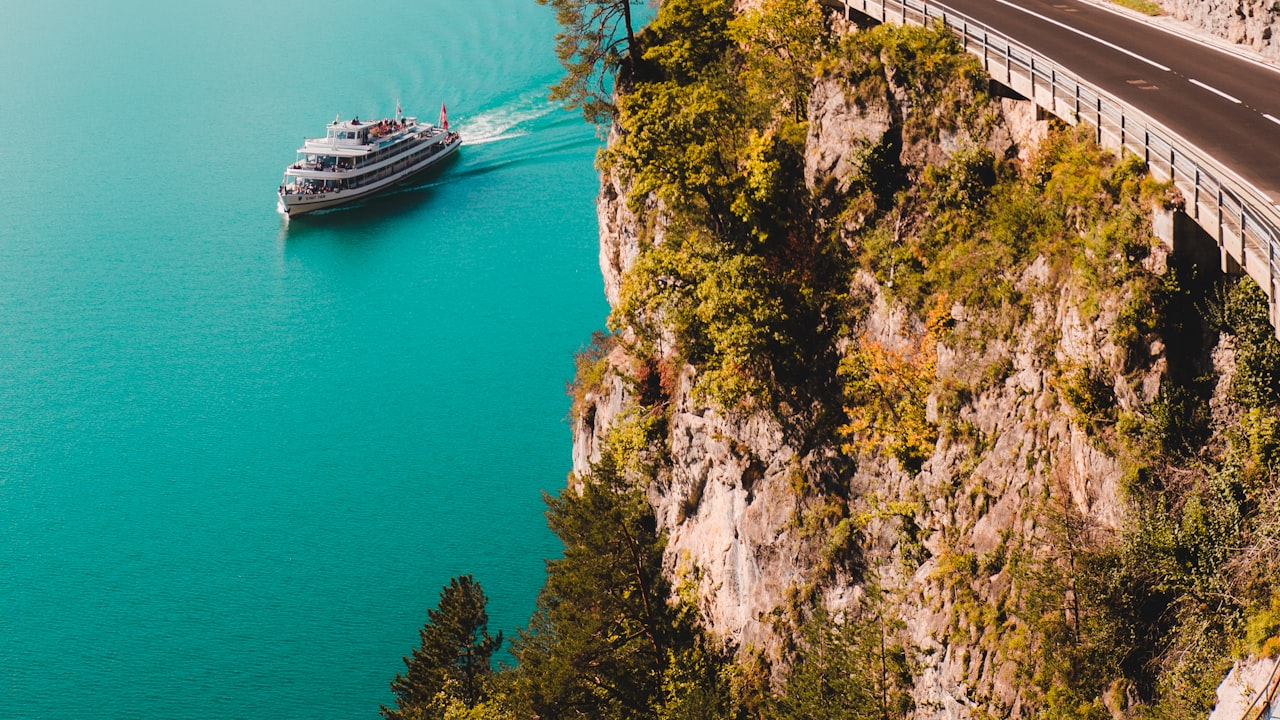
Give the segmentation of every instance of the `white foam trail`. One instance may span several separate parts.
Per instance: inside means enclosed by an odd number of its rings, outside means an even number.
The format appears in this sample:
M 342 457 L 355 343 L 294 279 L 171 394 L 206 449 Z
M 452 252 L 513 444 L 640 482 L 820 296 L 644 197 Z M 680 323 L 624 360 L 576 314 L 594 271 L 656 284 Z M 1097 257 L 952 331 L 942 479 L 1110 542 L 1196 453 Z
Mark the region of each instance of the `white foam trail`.
M 526 135 L 531 131 L 522 126 L 547 115 L 556 108 L 540 93 L 536 95 L 527 95 L 505 106 L 482 112 L 459 123 L 458 131 L 462 134 L 466 144 L 473 145 L 484 144 Z
M 477 136 L 469 131 L 461 130 L 466 144 L 472 146 L 481 145 L 524 136 L 528 134 L 528 131 L 523 131 L 507 133 L 489 136 Z

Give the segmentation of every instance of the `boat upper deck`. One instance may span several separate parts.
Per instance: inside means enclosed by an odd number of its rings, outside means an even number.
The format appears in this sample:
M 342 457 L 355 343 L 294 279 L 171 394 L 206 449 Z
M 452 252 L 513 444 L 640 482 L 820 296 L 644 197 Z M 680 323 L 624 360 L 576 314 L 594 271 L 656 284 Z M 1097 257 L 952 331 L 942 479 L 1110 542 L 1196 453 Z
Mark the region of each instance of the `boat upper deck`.
M 399 119 L 383 119 L 376 121 L 361 121 L 357 117 L 347 121 L 335 121 L 328 126 L 326 136 L 322 138 L 307 138 L 298 150 L 299 154 L 311 154 L 341 157 L 360 157 L 393 144 L 412 135 L 435 128 L 428 124 L 421 124 L 413 117 Z

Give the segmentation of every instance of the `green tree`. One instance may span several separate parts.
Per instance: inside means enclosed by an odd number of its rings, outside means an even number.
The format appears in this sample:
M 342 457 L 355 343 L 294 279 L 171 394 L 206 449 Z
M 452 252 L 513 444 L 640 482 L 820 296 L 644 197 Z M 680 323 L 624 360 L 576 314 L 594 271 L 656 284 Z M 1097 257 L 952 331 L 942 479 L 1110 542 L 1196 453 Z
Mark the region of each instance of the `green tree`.
M 548 576 L 531 623 L 514 644 L 519 663 L 513 687 L 520 717 L 601 719 L 685 717 L 684 711 L 670 713 L 685 680 L 704 677 L 707 666 L 719 657 L 702 655 L 695 662 L 686 651 L 694 648 L 697 635 L 691 623 L 668 602 L 670 587 L 661 573 L 665 538 L 658 532 L 652 510 L 644 496 L 623 477 L 610 453 L 577 485 L 547 499 L 549 524 L 565 545 L 562 559 L 548 561 Z
M 722 70 L 725 51 L 732 45 L 726 29 L 732 16 L 732 3 L 728 0 L 665 0 L 653 21 L 640 33 L 639 40 L 645 61 L 651 63 L 663 78 L 686 84 L 706 75 L 710 71 Z
M 642 206 L 648 196 L 653 195 L 691 217 L 704 217 L 709 228 L 719 236 L 732 232 L 730 209 L 739 179 L 737 154 L 745 135 L 733 94 L 724 85 L 707 82 L 683 85 L 673 81 L 642 83 L 619 100 L 619 123 L 625 133 L 625 142 L 617 143 L 602 156 L 603 163 L 626 173 L 634 180 L 629 200 L 633 209 Z
M 536 0 L 540 5 L 548 5 L 555 10 L 561 30 L 556 36 L 556 53 L 566 72 L 566 76 L 551 87 L 551 100 L 564 102 L 567 107 L 581 110 L 588 121 L 599 125 L 608 122 L 612 114 L 613 82 L 620 68 L 634 71 L 640 61 L 633 19 L 633 0 Z
M 776 717 L 780 720 L 885 720 L 908 717 L 913 707 L 909 692 L 913 681 L 906 649 L 893 637 L 903 624 L 887 619 L 878 608 L 879 602 L 874 591 L 869 598 L 874 606 L 861 613 L 851 613 L 838 620 L 820 609 L 802 630 L 799 648 L 782 697 L 777 700 Z
M 809 93 L 814 81 L 816 64 L 830 50 L 823 9 L 817 0 L 764 0 L 759 6 L 745 12 L 730 23 L 730 35 L 743 46 L 743 63 L 749 86 L 764 104 L 780 104 L 797 122 L 804 117 Z
M 1253 408 L 1270 406 L 1280 401 L 1280 345 L 1270 324 L 1265 295 L 1256 283 L 1243 278 L 1230 287 L 1215 318 L 1220 331 L 1234 335 L 1237 348 L 1237 370 L 1231 386 L 1232 393 L 1236 400 L 1247 407 Z
M 485 681 L 492 672 L 491 658 L 502 642 L 502 632 L 492 637 L 488 632 L 487 599 L 480 585 L 469 575 L 452 578 L 442 590 L 438 607 L 428 611 L 428 620 L 420 631 L 421 644 L 405 659 L 406 673 L 397 675 L 390 685 L 396 700 L 397 709 L 381 708 L 382 715 L 389 720 L 413 720 L 443 717 L 446 708 L 460 704 L 470 709 L 485 700 Z

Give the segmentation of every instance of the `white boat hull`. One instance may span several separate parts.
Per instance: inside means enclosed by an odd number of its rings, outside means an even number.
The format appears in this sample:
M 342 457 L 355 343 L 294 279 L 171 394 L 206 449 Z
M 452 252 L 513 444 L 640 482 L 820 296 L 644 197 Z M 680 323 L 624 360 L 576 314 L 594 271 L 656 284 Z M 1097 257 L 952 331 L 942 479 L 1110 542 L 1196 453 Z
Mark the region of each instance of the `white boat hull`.
M 462 144 L 461 137 L 456 137 L 442 150 L 425 158 L 420 162 L 400 172 L 356 189 L 337 190 L 332 192 L 308 194 L 296 194 L 281 192 L 278 196 L 277 210 L 281 213 L 291 217 L 307 213 L 351 203 L 378 193 L 404 181 L 452 155 Z

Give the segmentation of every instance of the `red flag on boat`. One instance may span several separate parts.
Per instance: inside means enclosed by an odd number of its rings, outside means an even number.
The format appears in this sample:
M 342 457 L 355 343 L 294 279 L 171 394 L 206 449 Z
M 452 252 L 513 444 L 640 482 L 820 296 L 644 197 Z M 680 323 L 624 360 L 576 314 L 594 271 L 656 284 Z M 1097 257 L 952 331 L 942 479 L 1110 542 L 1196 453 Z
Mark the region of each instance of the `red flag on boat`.
M 446 110 L 445 103 L 442 103 L 441 111 L 440 116 L 440 125 L 446 132 L 449 128 Z

